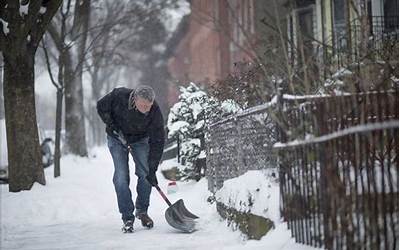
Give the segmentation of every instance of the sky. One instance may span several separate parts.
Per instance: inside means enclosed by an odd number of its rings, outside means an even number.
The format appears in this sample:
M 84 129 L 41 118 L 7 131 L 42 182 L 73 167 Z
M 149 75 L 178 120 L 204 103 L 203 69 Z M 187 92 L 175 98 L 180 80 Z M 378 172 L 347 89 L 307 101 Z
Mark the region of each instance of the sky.
M 34 184 L 32 190 L 16 193 L 8 193 L 8 185 L 0 185 L 0 249 L 33 249 L 38 250 L 49 249 L 142 249 L 168 249 L 181 250 L 185 249 L 232 250 L 246 249 L 257 250 L 287 250 L 291 249 L 308 250 L 315 249 L 308 246 L 295 243 L 288 230 L 285 223 L 278 221 L 276 227 L 260 240 L 248 240 L 238 231 L 233 231 L 217 213 L 215 204 L 208 203 L 207 199 L 211 194 L 207 189 L 207 180 L 203 179 L 199 182 L 177 182 L 178 191 L 167 196 L 173 202 L 183 199 L 187 209 L 199 217 L 196 227 L 197 231 L 191 234 L 184 234 L 169 226 L 163 215 L 168 206 L 154 190 L 151 195 L 149 213 L 155 223 L 154 228 L 150 230 L 143 228 L 137 220 L 134 225 L 135 231 L 131 234 L 122 234 L 121 229 L 122 224 L 117 208 L 116 198 L 112 181 L 113 166 L 111 157 L 106 147 L 92 149 L 89 158 L 82 158 L 75 156 L 66 156 L 62 158 L 61 167 L 61 177 L 53 178 L 53 165 L 45 169 L 47 185 Z M 167 193 L 168 181 L 158 173 L 159 185 Z M 253 172 L 241 178 L 259 180 L 260 174 Z M 134 193 L 136 178 L 131 170 L 131 188 Z M 271 210 L 278 208 L 276 202 L 270 206 Z M 134 167 L 131 159 L 131 169 Z M 170 161 L 166 164 L 174 164 Z

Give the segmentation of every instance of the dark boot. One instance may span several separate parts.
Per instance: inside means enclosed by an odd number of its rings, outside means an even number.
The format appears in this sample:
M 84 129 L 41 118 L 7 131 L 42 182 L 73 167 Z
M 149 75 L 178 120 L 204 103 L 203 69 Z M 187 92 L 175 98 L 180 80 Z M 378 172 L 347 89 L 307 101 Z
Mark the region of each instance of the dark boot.
M 142 226 L 149 228 L 149 229 L 153 227 L 154 225 L 153 220 L 145 213 L 140 214 L 136 215 L 136 219 L 137 217 L 140 221 L 141 219 Z
M 122 228 L 122 232 L 125 233 L 131 233 L 135 230 L 133 228 L 134 220 L 128 220 L 124 221 L 124 224 Z

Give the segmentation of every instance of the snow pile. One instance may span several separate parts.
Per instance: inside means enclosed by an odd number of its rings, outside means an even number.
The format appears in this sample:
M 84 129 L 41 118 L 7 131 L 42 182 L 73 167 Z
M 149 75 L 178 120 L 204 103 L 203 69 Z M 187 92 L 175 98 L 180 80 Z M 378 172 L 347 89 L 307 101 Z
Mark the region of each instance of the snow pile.
M 236 178 L 230 179 L 225 181 L 223 186 L 216 194 L 217 201 L 223 203 L 223 204 L 240 212 L 249 213 L 267 218 L 273 221 L 275 225 L 280 224 L 279 199 L 279 185 L 275 179 L 271 176 L 275 170 L 267 169 L 265 170 L 251 170 Z

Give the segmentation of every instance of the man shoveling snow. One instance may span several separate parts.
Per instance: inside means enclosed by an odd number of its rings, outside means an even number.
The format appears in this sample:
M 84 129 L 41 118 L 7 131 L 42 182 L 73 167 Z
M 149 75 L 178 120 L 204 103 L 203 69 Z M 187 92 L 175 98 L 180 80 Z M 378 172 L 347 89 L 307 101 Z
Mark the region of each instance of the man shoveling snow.
M 133 232 L 133 225 L 135 217 L 141 220 L 143 227 L 152 228 L 154 224 L 152 219 L 147 214 L 152 186 L 157 186 L 158 182 L 156 176 L 156 172 L 163 152 L 164 142 L 164 138 L 163 117 L 159 107 L 155 100 L 155 93 L 151 87 L 142 85 L 134 90 L 126 88 L 117 88 L 99 100 L 97 104 L 98 114 L 106 125 L 107 138 L 109 150 L 112 156 L 114 165 L 114 172 L 113 181 L 117 197 L 118 207 L 124 224 L 122 228 L 123 232 Z M 132 195 L 129 187 L 130 179 L 129 175 L 128 154 L 130 152 L 135 163 L 135 173 L 138 178 L 136 189 L 137 193 L 135 205 L 132 200 Z

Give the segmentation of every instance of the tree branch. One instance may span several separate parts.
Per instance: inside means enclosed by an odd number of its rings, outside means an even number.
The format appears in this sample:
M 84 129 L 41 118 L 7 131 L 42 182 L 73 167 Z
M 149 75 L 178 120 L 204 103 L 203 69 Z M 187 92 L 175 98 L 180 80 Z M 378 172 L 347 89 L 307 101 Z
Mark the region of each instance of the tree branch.
M 57 30 L 57 29 L 54 24 L 55 23 L 50 23 L 47 29 L 47 31 L 50 35 L 53 41 L 56 46 L 58 51 L 61 53 L 61 52 L 63 48 L 63 42 L 61 37 Z
M 0 10 L 0 17 L 4 22 L 8 23 L 8 27 L 9 33 L 5 35 L 4 31 L 3 22 L 0 22 L 0 48 L 3 53 L 9 55 L 10 49 L 10 45 L 18 39 L 19 39 L 18 35 L 20 31 L 22 25 L 20 25 L 21 17 L 19 13 L 19 1 L 13 1 L 9 0 L 7 1 L 2 1 L 1 4 L 2 8 Z M 4 6 L 7 5 L 7 8 Z
M 44 52 L 46 63 L 46 64 L 49 74 L 52 83 L 57 89 L 61 89 L 60 85 L 56 82 L 54 78 L 52 73 L 50 61 L 47 49 L 44 38 L 42 41 L 42 48 Z
M 27 37 L 31 32 L 31 31 L 37 27 L 37 21 L 40 13 L 39 13 L 42 3 L 42 1 L 41 1 L 35 0 L 37 1 L 31 1 L 24 3 L 26 2 L 21 3 L 21 5 L 24 5 L 29 4 L 27 16 L 24 16 L 24 23 L 23 38 Z
M 6 51 L 7 38 L 3 31 L 2 25 L 4 24 L 0 23 L 0 52 L 2 51 Z
M 62 2 L 62 0 L 53 0 L 51 1 L 45 1 L 47 5 L 43 6 L 46 7 L 46 12 L 38 17 L 35 21 L 34 26 L 32 27 L 36 27 L 35 30 L 34 34 L 32 34 L 32 39 L 33 39 L 32 43 L 36 48 L 42 38 L 42 37 L 50 23 L 54 15 L 55 15 L 59 8 Z M 40 21 L 37 24 L 36 21 Z M 30 1 L 33 2 L 38 2 L 36 1 Z

